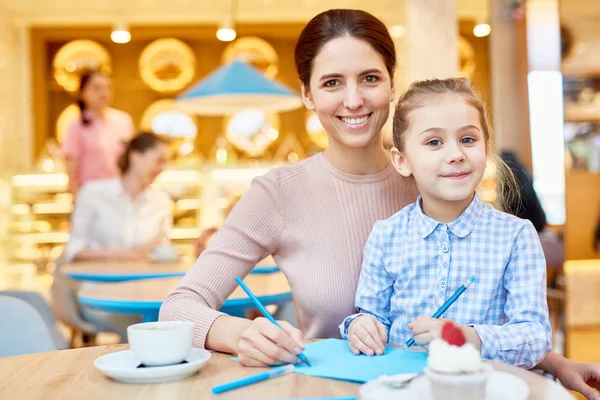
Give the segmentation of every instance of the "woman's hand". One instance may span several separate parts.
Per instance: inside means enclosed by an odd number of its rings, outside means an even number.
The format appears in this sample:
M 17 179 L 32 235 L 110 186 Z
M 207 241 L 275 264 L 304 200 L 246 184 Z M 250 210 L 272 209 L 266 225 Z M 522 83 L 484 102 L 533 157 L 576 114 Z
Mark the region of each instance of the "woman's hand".
M 555 375 L 566 388 L 576 391 L 584 395 L 587 400 L 600 400 L 600 393 L 596 390 L 600 389 L 600 364 L 584 363 L 573 362 L 565 359 L 559 368 L 555 371 Z
M 303 337 L 302 332 L 285 321 L 278 321 L 281 329 L 265 318 L 261 317 L 253 320 L 249 327 L 243 331 L 237 346 L 237 352 L 239 361 L 243 366 L 256 367 L 264 367 L 274 365 L 279 365 L 289 363 L 295 364 L 300 362 L 297 356 L 304 350 Z
M 385 343 L 387 343 L 387 328 L 380 322 L 376 319 L 368 315 L 362 315 L 355 318 L 350 324 L 348 328 L 348 343 L 351 350 L 355 355 L 362 353 L 368 356 L 377 355 L 382 355 L 385 351 Z

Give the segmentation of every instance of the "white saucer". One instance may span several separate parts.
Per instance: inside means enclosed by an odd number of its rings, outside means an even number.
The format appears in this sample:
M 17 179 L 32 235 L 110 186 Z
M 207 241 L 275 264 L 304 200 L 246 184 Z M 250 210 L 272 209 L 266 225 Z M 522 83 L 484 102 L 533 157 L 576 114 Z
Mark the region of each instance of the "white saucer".
M 94 361 L 94 366 L 105 375 L 117 381 L 127 383 L 155 383 L 171 381 L 186 378 L 192 375 L 196 372 L 211 358 L 211 354 L 207 350 L 194 348 L 186 359 L 187 363 L 167 366 L 140 368 L 136 368 L 140 363 L 135 359 L 131 350 L 126 350 L 105 355 L 98 358 Z
M 396 389 L 387 386 L 375 380 L 362 385 L 360 389 L 360 400 L 370 400 L 375 399 L 380 400 L 397 399 L 400 394 L 403 400 L 434 400 L 431 391 L 430 382 L 426 376 L 422 376 L 417 378 L 411 383 L 404 388 Z M 529 394 L 529 388 L 526 382 L 520 378 L 504 372 L 495 371 L 490 374 L 487 385 L 487 394 L 485 400 L 526 400 Z

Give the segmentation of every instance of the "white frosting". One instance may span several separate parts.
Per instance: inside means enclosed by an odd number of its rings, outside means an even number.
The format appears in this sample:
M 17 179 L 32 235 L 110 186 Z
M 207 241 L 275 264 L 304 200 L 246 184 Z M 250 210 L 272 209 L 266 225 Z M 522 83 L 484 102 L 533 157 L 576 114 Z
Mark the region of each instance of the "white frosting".
M 482 362 L 480 353 L 472 344 L 467 343 L 460 347 L 452 345 L 441 339 L 435 339 L 429 344 L 428 365 L 432 370 L 444 373 L 463 373 L 480 371 Z

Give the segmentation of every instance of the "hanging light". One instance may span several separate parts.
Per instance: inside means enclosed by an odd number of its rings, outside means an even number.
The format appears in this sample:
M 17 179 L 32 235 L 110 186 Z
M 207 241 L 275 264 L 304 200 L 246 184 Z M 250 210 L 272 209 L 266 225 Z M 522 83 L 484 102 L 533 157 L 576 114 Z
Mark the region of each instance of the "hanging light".
M 131 39 L 131 34 L 128 29 L 127 24 L 124 23 L 114 24 L 111 34 L 111 40 L 116 43 L 121 44 L 128 43 Z
M 229 42 L 234 41 L 237 35 L 235 29 L 234 30 L 230 24 L 222 24 L 220 28 L 217 31 L 216 35 L 218 40 L 225 42 Z
M 489 24 L 485 23 L 479 23 L 473 28 L 473 32 L 474 36 L 479 37 L 483 37 L 488 36 L 491 32 L 491 27 Z
M 230 6 L 229 15 L 220 26 L 216 33 L 217 39 L 221 41 L 228 42 L 235 40 L 237 34 L 234 28 L 234 24 L 237 11 L 237 5 L 236 0 L 230 0 Z
M 297 109 L 303 105 L 301 98 L 298 94 L 280 83 L 265 77 L 262 72 L 240 60 L 235 60 L 217 69 L 189 88 L 176 98 L 177 109 L 191 114 L 202 115 L 233 115 L 240 111 L 250 108 L 258 108 L 266 112 L 282 112 Z

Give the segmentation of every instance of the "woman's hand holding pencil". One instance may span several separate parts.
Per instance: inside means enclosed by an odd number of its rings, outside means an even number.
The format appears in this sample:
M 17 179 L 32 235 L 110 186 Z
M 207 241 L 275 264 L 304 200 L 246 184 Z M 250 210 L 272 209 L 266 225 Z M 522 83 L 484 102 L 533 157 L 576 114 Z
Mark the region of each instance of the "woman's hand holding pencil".
M 285 321 L 277 321 L 281 329 L 265 318 L 261 317 L 253 320 L 248 327 L 242 334 L 238 343 L 237 351 L 239 361 L 243 366 L 256 367 L 261 367 L 291 363 L 293 364 L 300 363 L 298 356 L 304 349 L 303 336 L 302 332 Z

